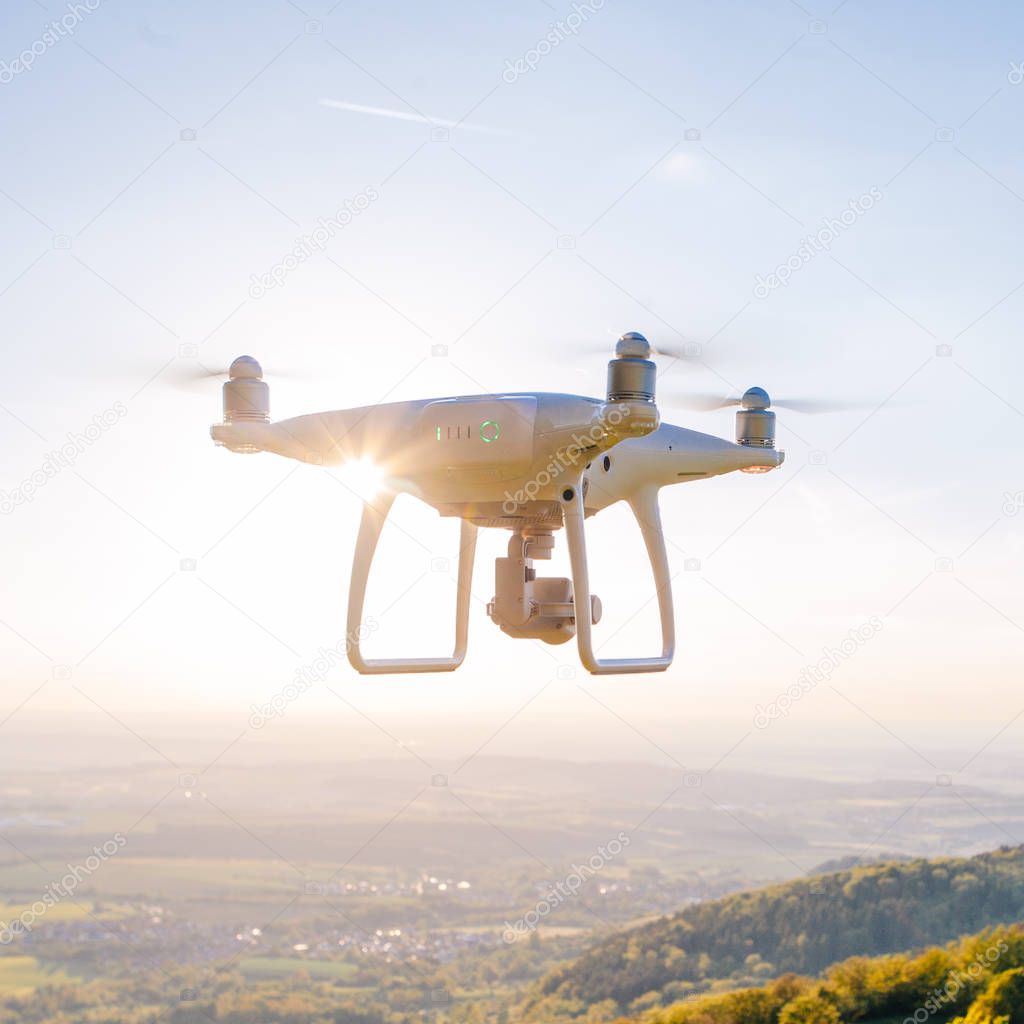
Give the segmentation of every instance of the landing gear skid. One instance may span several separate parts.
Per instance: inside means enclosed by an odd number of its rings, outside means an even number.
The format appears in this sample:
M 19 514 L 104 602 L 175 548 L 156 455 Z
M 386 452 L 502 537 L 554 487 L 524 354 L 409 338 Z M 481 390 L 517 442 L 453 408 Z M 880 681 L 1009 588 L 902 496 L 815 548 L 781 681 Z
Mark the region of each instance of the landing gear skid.
M 561 492 L 560 506 L 569 549 L 572 579 L 536 576 L 533 559 L 549 559 L 554 544 L 551 530 L 524 530 L 511 535 L 507 557 L 496 559 L 495 597 L 488 605 L 488 614 L 502 630 L 513 637 L 538 639 L 554 644 L 566 643 L 575 634 L 582 664 L 593 674 L 618 674 L 663 671 L 672 663 L 675 643 L 674 616 L 670 577 L 656 486 L 639 491 L 629 502 L 645 542 L 657 590 L 662 636 L 662 653 L 657 657 L 600 659 L 594 653 L 592 628 L 601 618 L 601 601 L 590 592 L 584 519 L 583 476 Z M 348 605 L 348 660 L 362 674 L 452 671 L 462 665 L 467 649 L 469 608 L 478 527 L 462 519 L 454 650 L 450 657 L 364 659 L 360 649 L 366 588 L 375 550 L 394 499 L 389 495 L 372 504 L 365 502 L 356 547 Z M 583 607 L 589 614 L 576 614 Z
M 369 572 L 381 532 L 394 500 L 393 496 L 387 496 L 372 504 L 365 502 L 356 545 L 349 595 L 347 625 L 347 652 L 350 663 L 360 674 L 376 674 L 455 671 L 464 661 L 468 642 L 468 627 L 472 578 L 478 529 L 471 523 L 462 519 L 461 526 L 456 613 L 455 646 L 451 656 L 407 659 L 367 659 L 362 656 L 360 640 L 363 631 L 363 611 Z
M 640 491 L 629 502 L 644 539 L 653 572 L 658 597 L 662 637 L 662 653 L 659 657 L 598 659 L 593 648 L 591 621 L 586 615 L 576 620 L 577 645 L 582 663 L 593 674 L 641 673 L 666 670 L 672 662 L 675 643 L 674 614 L 670 576 L 658 502 L 658 488 L 651 487 Z M 584 520 L 582 474 L 577 483 L 561 492 L 561 504 L 569 551 L 576 605 L 586 607 L 591 601 Z

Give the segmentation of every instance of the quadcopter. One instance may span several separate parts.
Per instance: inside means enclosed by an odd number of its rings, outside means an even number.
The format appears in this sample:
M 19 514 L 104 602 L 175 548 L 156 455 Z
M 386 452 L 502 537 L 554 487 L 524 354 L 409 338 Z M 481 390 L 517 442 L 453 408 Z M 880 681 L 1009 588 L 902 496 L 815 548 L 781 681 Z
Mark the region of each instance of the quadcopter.
M 478 528 L 510 530 L 507 557 L 496 559 L 494 599 L 487 604 L 488 615 L 508 636 L 560 645 L 575 636 L 581 662 L 593 674 L 658 672 L 671 666 L 676 645 L 671 579 L 658 501 L 660 488 L 732 472 L 765 473 L 783 464 L 785 453 L 774 449 L 776 420 L 768 393 L 757 386 L 718 405 L 737 405 L 735 442 L 661 422 L 655 399 L 656 353 L 641 333 L 623 334 L 608 365 L 605 399 L 555 393 L 505 393 L 407 401 L 270 420 L 268 388 L 259 363 L 249 355 L 234 359 L 223 387 L 223 422 L 211 427 L 213 442 L 237 453 L 267 452 L 322 466 L 373 461 L 386 475 L 387 486 L 380 495 L 364 500 L 352 569 L 347 618 L 347 651 L 350 664 L 361 674 L 455 671 L 463 662 L 467 650 L 472 578 Z M 408 493 L 432 506 L 441 516 L 461 519 L 454 649 L 450 656 L 372 659 L 363 656 L 359 642 L 366 590 L 377 543 L 396 496 Z M 602 604 L 590 589 L 585 520 L 622 500 L 630 506 L 643 537 L 658 594 L 662 652 L 656 656 L 602 659 L 595 654 L 592 627 L 601 620 Z M 565 529 L 572 579 L 538 575 L 534 562 L 551 559 L 556 531 Z

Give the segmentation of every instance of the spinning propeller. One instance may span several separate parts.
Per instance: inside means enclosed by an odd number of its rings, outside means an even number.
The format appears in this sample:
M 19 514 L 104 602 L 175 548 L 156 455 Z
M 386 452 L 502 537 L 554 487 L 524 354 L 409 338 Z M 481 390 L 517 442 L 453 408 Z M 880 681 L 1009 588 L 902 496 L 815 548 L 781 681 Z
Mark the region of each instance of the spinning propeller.
M 740 397 L 731 397 L 708 393 L 692 393 L 673 397 L 671 401 L 673 405 L 698 411 L 710 411 L 737 406 L 750 409 L 767 409 L 774 406 L 805 414 L 816 414 L 870 408 L 878 404 L 869 402 L 808 399 L 773 399 L 761 388 L 755 387 L 750 389 Z
M 228 366 L 219 365 L 209 366 L 196 360 L 192 364 L 178 363 L 167 370 L 167 377 L 172 386 L 182 389 L 201 387 L 215 382 L 222 383 L 228 379 L 243 378 L 262 378 L 262 370 L 258 362 L 250 356 L 240 356 Z M 275 368 L 274 376 L 278 377 L 302 379 L 310 375 L 294 369 L 279 370 Z
M 615 354 L 639 356 L 643 346 L 646 346 L 646 354 L 639 357 L 654 359 L 663 359 L 692 364 L 704 363 L 705 348 L 697 342 L 680 342 L 674 345 L 652 344 L 639 332 L 629 332 L 619 338 L 614 348 Z M 608 343 L 597 344 L 586 342 L 569 346 L 580 354 L 608 356 Z

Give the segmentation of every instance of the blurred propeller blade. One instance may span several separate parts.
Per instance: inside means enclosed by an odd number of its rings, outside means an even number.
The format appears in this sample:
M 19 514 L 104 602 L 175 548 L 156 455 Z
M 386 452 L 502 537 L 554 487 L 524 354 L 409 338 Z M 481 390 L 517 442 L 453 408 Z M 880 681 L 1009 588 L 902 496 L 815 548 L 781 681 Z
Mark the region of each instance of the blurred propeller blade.
M 659 393 L 659 404 L 688 409 L 695 411 L 708 412 L 739 405 L 741 400 L 737 397 L 728 397 L 720 394 L 702 393 L 671 393 L 666 397 L 662 397 Z
M 770 407 L 784 409 L 802 414 L 816 414 L 877 408 L 881 403 L 869 401 L 857 401 L 818 399 L 772 399 Z M 683 392 L 679 393 L 659 394 L 659 404 L 670 407 L 678 407 L 700 412 L 708 412 L 740 405 L 742 400 L 738 397 L 727 397 L 719 394 Z
M 776 399 L 772 398 L 772 406 L 782 408 L 802 414 L 816 414 L 857 410 L 876 408 L 881 403 L 865 401 L 787 399 Z
M 650 343 L 652 357 L 675 360 L 690 364 L 703 362 L 704 349 L 700 344 L 693 342 L 680 342 L 674 345 L 655 345 Z M 598 355 L 603 355 L 607 358 L 613 357 L 615 352 L 615 341 L 603 344 L 588 341 L 581 343 L 569 343 L 568 347 L 579 354 Z
M 701 362 L 703 354 L 702 346 L 693 342 L 685 342 L 675 345 L 651 345 L 651 351 L 653 356 L 693 363 L 692 362 Z
M 228 379 L 229 366 L 217 364 L 210 365 L 196 361 L 179 361 L 169 366 L 162 376 L 170 386 L 180 389 L 191 389 L 200 388 L 215 383 L 221 383 Z M 276 367 L 273 371 L 265 372 L 264 376 L 271 379 L 278 378 L 311 379 L 312 375 L 292 369 L 278 370 Z
M 198 364 L 186 364 L 178 363 L 169 368 L 166 375 L 169 382 L 173 383 L 178 386 L 185 386 L 196 385 L 227 378 L 228 372 L 228 366 L 210 367 Z

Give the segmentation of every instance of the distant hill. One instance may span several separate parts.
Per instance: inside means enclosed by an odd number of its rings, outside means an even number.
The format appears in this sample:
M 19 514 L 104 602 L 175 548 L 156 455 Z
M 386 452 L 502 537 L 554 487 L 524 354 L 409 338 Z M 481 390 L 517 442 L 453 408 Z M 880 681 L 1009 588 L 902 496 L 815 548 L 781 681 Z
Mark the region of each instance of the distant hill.
M 814 875 L 832 874 L 856 868 L 880 863 L 912 860 L 912 856 L 891 852 L 887 852 L 878 855 L 869 857 L 850 855 L 826 861 L 815 866 L 810 873 Z
M 1024 919 L 1024 847 L 1014 847 L 963 859 L 921 859 L 870 865 L 790 882 L 690 906 L 673 915 L 615 935 L 598 943 L 577 960 L 556 970 L 543 979 L 523 1008 L 524 1020 L 538 1020 L 582 1014 L 593 1004 L 606 1003 L 623 1010 L 649 993 L 660 992 L 663 998 L 679 999 L 708 990 L 715 983 L 756 984 L 788 972 L 816 975 L 831 964 L 851 956 L 890 953 L 920 948 L 993 926 Z

